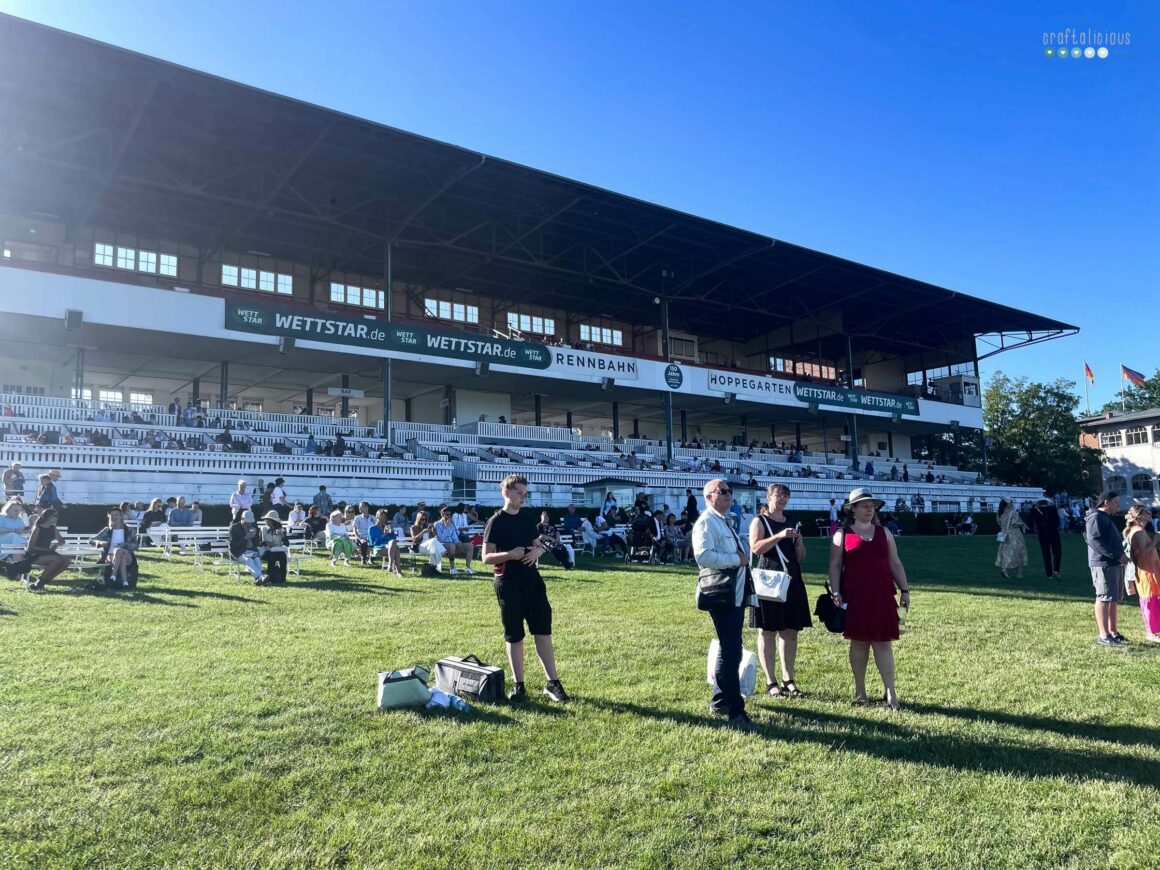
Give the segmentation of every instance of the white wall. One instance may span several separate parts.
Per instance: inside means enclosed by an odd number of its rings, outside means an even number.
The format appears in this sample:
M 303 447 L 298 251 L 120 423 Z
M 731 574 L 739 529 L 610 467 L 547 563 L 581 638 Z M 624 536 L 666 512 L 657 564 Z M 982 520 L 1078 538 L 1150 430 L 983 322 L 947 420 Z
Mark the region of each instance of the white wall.
M 496 422 L 501 414 L 510 422 L 512 413 L 511 394 L 457 389 L 455 393 L 455 415 L 460 424 L 476 421 L 481 414 L 486 414 L 488 422 Z

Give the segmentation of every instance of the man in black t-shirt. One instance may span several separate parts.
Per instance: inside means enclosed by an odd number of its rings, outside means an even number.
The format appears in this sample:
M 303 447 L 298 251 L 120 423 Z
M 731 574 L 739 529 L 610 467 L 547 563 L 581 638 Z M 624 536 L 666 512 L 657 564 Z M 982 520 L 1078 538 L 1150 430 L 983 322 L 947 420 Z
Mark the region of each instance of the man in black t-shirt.
M 524 701 L 527 695 L 524 683 L 524 622 L 533 636 L 537 653 L 548 679 L 544 694 L 556 701 L 567 701 L 568 697 L 556 673 L 552 633 L 552 611 L 547 596 L 545 584 L 536 567 L 536 560 L 546 552 L 539 541 L 534 514 L 521 512 L 526 496 L 528 483 L 525 477 L 513 474 L 506 477 L 500 485 L 505 507 L 493 515 L 485 527 L 483 538 L 483 563 L 493 566 L 494 582 L 514 685 L 508 697 L 510 701 Z

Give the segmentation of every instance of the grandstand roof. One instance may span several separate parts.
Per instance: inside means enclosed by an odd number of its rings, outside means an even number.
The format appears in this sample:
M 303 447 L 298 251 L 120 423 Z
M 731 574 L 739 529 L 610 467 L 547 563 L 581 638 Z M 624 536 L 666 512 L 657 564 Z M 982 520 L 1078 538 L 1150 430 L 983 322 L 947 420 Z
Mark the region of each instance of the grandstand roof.
M 796 336 L 778 349 L 803 348 L 839 359 L 849 333 L 856 347 L 895 355 L 949 348 L 981 336 L 980 356 L 1078 331 L 1071 325 L 777 240 L 53 29 L 0 13 L 0 210 L 61 220 L 71 227 L 97 225 L 198 246 L 204 253 L 225 250 L 264 254 L 313 266 L 320 276 L 335 270 L 382 276 L 387 245 L 391 244 L 393 278 L 416 285 L 477 291 L 497 298 L 641 324 L 659 323 L 658 296 L 669 297 L 671 326 L 703 336 L 748 340 L 793 323 Z

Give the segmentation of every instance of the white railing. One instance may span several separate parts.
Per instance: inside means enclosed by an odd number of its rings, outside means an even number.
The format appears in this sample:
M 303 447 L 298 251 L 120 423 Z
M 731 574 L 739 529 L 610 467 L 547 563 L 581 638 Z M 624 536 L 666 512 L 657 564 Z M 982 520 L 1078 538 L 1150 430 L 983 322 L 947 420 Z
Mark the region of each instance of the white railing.
M 571 429 L 553 427 L 494 423 L 493 422 L 476 422 L 461 424 L 457 427 L 459 432 L 479 435 L 483 437 L 489 437 L 515 439 L 526 439 L 532 441 L 545 441 L 570 442 L 575 438 Z
M 119 402 L 109 402 L 93 400 L 75 400 L 70 398 L 47 396 L 39 396 L 20 393 L 0 393 L 0 404 L 14 406 L 21 404 L 33 406 L 78 408 L 95 411 L 102 408 L 127 413 L 135 411 L 139 413 L 162 414 L 167 413 L 167 406 Z

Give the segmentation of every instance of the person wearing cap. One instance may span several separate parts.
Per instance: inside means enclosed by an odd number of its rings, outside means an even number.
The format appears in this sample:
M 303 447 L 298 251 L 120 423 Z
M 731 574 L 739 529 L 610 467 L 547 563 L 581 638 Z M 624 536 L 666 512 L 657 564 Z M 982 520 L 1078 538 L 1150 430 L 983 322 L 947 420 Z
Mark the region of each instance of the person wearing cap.
M 1024 568 L 1027 564 L 1027 551 L 1023 532 L 1025 525 L 1019 512 L 1011 500 L 1001 498 L 998 506 L 997 517 L 999 532 L 997 539 L 999 543 L 995 566 L 1000 568 L 1001 576 L 1005 579 L 1010 579 L 1007 571 L 1015 570 L 1017 579 L 1022 579 Z
M 1088 513 L 1085 523 L 1089 567 L 1095 591 L 1095 617 L 1099 634 L 1097 639 L 1100 644 L 1123 647 L 1129 642 L 1118 630 L 1118 604 L 1125 594 L 1124 569 L 1129 559 L 1119 532 L 1111 518 L 1120 512 L 1119 493 L 1109 490 L 1100 494 L 1096 507 Z
M 276 510 L 272 510 L 263 516 L 265 527 L 261 529 L 261 537 L 259 553 L 265 560 L 266 566 L 266 583 L 286 583 L 287 557 L 288 550 L 285 531 L 283 527 L 282 520 Z
M 884 702 L 896 711 L 901 708 L 895 688 L 895 664 L 891 642 L 899 638 L 899 606 L 909 611 L 910 600 L 909 585 L 892 534 L 879 523 L 877 512 L 886 504 L 865 488 L 854 489 L 842 506 L 844 517 L 842 528 L 833 536 L 829 564 L 829 580 L 835 604 L 846 609 L 844 635 L 850 642 L 849 658 L 855 685 L 855 703 L 864 704 L 869 700 L 864 683 L 871 650 L 885 689 Z M 897 605 L 894 597 L 895 587 L 901 593 Z
M 25 483 L 25 477 L 21 469 L 21 463 L 18 461 L 14 461 L 9 468 L 4 471 L 3 476 L 3 484 L 7 500 L 18 497 L 23 500 Z
M 262 574 L 262 565 L 258 550 L 260 534 L 254 526 L 254 514 L 248 509 L 238 509 L 234 512 L 232 524 L 229 528 L 229 548 L 232 558 L 248 570 L 254 578 L 255 585 L 264 585 L 266 581 Z
M 229 496 L 229 505 L 232 513 L 235 514 L 239 510 L 251 510 L 253 498 L 251 493 L 247 489 L 247 481 L 243 479 L 237 480 L 237 489 Z
M 1044 498 L 1039 500 L 1031 513 L 1031 522 L 1037 536 L 1047 578 L 1059 580 L 1060 576 L 1062 553 L 1062 547 L 1060 534 L 1061 520 L 1059 511 L 1048 499 Z
M 711 712 L 728 717 L 728 726 L 745 731 L 752 727 L 740 689 L 739 669 L 742 658 L 742 633 L 745 607 L 750 594 L 747 569 L 749 555 L 746 543 L 734 532 L 729 512 L 733 491 L 726 480 L 716 479 L 705 484 L 703 491 L 706 508 L 698 517 L 692 531 L 693 553 L 698 567 L 703 570 L 733 572 L 735 576 L 733 597 L 727 604 L 708 610 L 719 642 L 719 653 L 714 674 L 716 688 L 710 704 Z

